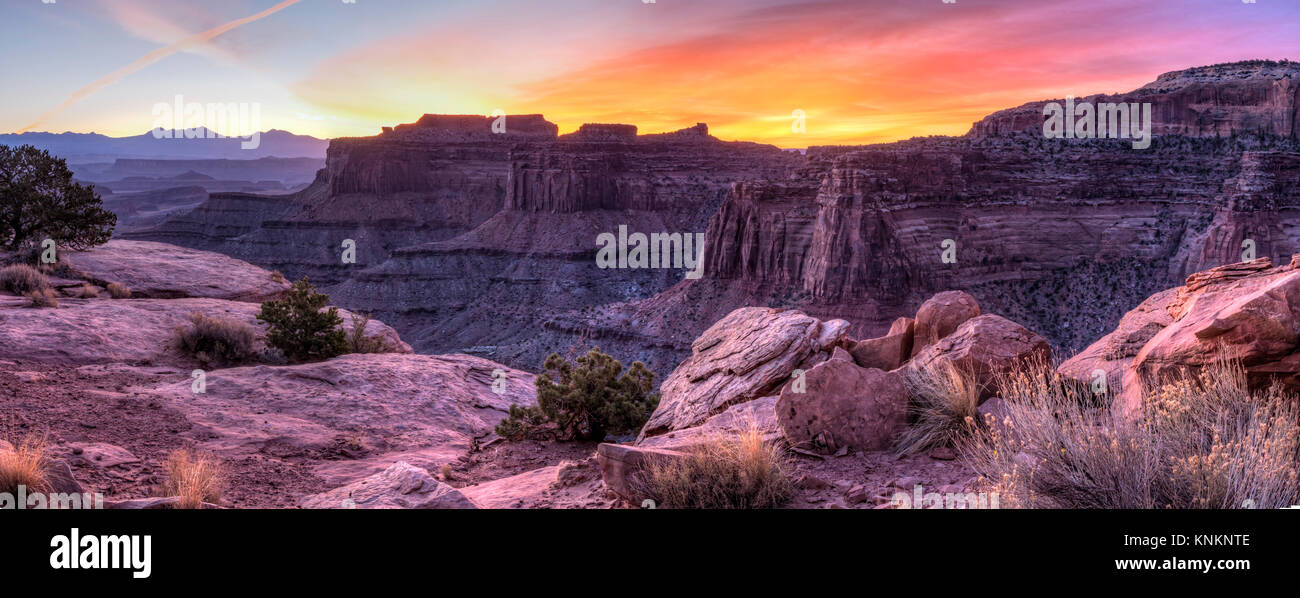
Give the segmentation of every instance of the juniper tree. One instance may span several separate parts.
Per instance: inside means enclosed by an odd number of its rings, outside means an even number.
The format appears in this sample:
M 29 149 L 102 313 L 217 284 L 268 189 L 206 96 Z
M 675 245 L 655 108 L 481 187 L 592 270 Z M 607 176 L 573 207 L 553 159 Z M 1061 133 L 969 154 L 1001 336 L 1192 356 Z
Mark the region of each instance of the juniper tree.
M 498 425 L 496 432 L 506 438 L 516 439 L 551 434 L 561 440 L 601 440 L 608 434 L 619 434 L 637 430 L 645 423 L 658 404 L 658 393 L 653 392 L 654 375 L 640 362 L 636 362 L 625 372 L 622 363 L 594 347 L 585 355 L 578 357 L 575 365 L 554 352 L 546 359 L 543 373 L 536 378 L 538 402 L 536 406 L 511 406 L 509 417 Z
M 76 183 L 64 160 L 29 145 L 14 147 L 0 145 L 0 247 L 11 251 L 35 244 L 47 238 L 54 240 L 57 245 L 79 250 L 108 242 L 117 221 L 116 215 L 104 209 L 100 197 L 91 187 Z
M 322 312 L 329 300 L 329 296 L 320 293 L 304 278 L 294 283 L 284 300 L 265 301 L 256 317 L 268 325 L 266 340 L 269 345 L 279 349 L 292 361 L 303 361 L 328 359 L 344 353 L 347 348 L 346 334 L 340 327 L 343 322 L 336 307 L 330 307 Z

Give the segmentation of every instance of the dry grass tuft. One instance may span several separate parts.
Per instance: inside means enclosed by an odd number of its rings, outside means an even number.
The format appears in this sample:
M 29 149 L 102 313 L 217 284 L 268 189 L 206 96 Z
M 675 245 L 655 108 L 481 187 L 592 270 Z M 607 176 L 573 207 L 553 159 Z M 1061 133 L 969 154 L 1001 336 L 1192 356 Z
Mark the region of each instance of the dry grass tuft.
M 99 297 L 99 289 L 97 286 L 87 283 L 83 283 L 78 292 L 78 296 L 81 298 L 95 298 Z
M 20 485 L 26 486 L 27 493 L 49 491 L 49 482 L 46 472 L 50 459 L 44 439 L 35 435 L 29 435 L 10 450 L 6 447 L 0 447 L 0 493 L 8 493 L 16 496 Z
M 1300 418 L 1295 397 L 1285 395 L 1277 386 L 1254 394 L 1248 390 L 1242 365 L 1229 363 L 1183 374 L 1148 392 L 1139 417 L 1127 418 L 1105 406 L 1097 407 L 1087 391 L 1062 380 L 1052 369 L 1040 366 L 1007 377 L 999 387 L 1007 405 L 1006 416 L 972 435 L 962 451 L 979 473 L 996 486 L 1006 504 L 1037 508 L 1279 508 L 1300 503 Z
M 175 496 L 179 498 L 175 508 L 186 509 L 197 509 L 202 508 L 203 503 L 217 503 L 220 499 L 225 483 L 224 471 L 218 459 L 213 455 L 196 453 L 188 449 L 178 449 L 170 453 L 165 468 L 167 479 L 154 493 L 160 496 Z
M 360 313 L 354 313 L 351 317 L 352 327 L 346 338 L 349 353 L 386 353 L 394 351 L 382 336 L 366 336 L 365 331 L 371 319 L 371 315 Z
M 131 290 L 126 286 L 116 282 L 112 282 L 107 285 L 106 289 L 109 295 L 114 299 L 125 299 L 131 297 Z
M 901 454 L 916 454 L 938 447 L 956 444 L 969 428 L 968 421 L 976 417 L 979 397 L 982 389 L 975 380 L 974 376 L 945 360 L 940 360 L 928 367 L 909 369 L 905 380 L 909 395 L 909 426 L 900 433 L 894 449 Z
M 59 305 L 57 295 L 53 289 L 49 288 L 42 289 L 27 292 L 23 295 L 28 298 L 32 307 L 41 308 L 57 308 Z
M 34 267 L 24 264 L 14 264 L 0 268 L 0 289 L 16 295 L 25 295 L 30 292 L 39 291 L 49 288 L 49 282 L 46 276 Z
M 733 509 L 758 509 L 779 507 L 789 501 L 795 491 L 787 471 L 788 466 L 782 448 L 766 441 L 755 424 L 735 437 L 713 437 L 681 459 L 659 459 L 648 464 L 641 477 L 642 492 L 654 499 L 659 508 Z
M 190 317 L 190 326 L 177 326 L 174 333 L 174 341 L 183 352 L 194 357 L 203 363 L 220 365 L 235 364 L 252 359 L 256 355 L 255 344 L 256 333 L 252 326 L 244 323 L 225 319 L 208 317 L 200 313 L 192 313 Z

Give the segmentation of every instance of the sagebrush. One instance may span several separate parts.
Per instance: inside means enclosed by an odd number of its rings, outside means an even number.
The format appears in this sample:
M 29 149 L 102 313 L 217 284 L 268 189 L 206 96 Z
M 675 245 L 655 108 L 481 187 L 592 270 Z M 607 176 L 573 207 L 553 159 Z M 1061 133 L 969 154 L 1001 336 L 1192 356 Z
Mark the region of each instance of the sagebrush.
M 35 268 L 25 264 L 13 264 L 0 268 L 0 289 L 16 295 L 20 295 L 49 288 L 49 281 L 47 276 Z
M 174 334 L 175 343 L 179 349 L 204 364 L 219 365 L 236 364 L 253 359 L 256 355 L 256 332 L 253 327 L 242 322 L 207 316 L 201 313 L 192 313 L 189 318 L 191 323 L 176 328 Z
M 1186 372 L 1149 388 L 1136 415 L 1127 415 L 1106 406 L 1099 407 L 1086 388 L 1062 379 L 1052 368 L 1041 366 L 1003 377 L 999 393 L 1006 401 L 1005 415 L 982 423 L 963 446 L 963 455 L 1003 496 L 1003 503 L 1035 508 L 1208 508 L 1280 508 L 1300 503 L 1300 422 L 1296 399 L 1276 386 L 1251 392 L 1241 364 L 1229 363 Z

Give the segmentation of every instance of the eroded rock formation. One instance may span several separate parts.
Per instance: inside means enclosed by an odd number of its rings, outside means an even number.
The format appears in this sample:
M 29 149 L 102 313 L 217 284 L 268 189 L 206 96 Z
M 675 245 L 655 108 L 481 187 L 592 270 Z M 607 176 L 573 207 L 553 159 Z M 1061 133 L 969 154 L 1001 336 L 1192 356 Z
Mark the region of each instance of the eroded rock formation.
M 1067 140 L 1043 138 L 1041 102 L 990 115 L 962 138 L 930 137 L 872 146 L 814 147 L 802 155 L 763 145 L 718 142 L 701 125 L 665 135 L 637 135 L 632 125 L 589 125 L 564 136 L 538 116 L 507 117 L 504 133 L 494 134 L 492 117 L 428 116 L 373 137 L 335 140 L 316 184 L 299 194 L 272 199 L 226 193 L 142 236 L 226 253 L 326 284 L 340 302 L 393 323 L 420 352 L 467 351 L 520 367 L 536 368 L 548 352 L 596 344 L 625 360 L 642 359 L 662 376 L 689 353 L 694 338 L 740 305 L 793 307 L 820 318 L 845 318 L 858 338 L 877 336 L 936 292 L 961 288 L 990 310 L 1027 325 L 1069 352 L 1098 338 L 1143 299 L 1199 270 L 1240 260 L 1249 252 L 1281 259 L 1300 250 L 1300 230 L 1293 226 L 1300 186 L 1300 153 L 1295 133 L 1297 64 L 1256 61 L 1170 72 L 1122 99 L 1155 104 L 1155 137 L 1150 148 L 1136 151 L 1126 139 Z M 681 270 L 597 268 L 594 237 L 622 224 L 646 232 L 706 232 L 704 277 L 683 282 Z M 357 264 L 340 264 L 341 240 L 357 241 Z

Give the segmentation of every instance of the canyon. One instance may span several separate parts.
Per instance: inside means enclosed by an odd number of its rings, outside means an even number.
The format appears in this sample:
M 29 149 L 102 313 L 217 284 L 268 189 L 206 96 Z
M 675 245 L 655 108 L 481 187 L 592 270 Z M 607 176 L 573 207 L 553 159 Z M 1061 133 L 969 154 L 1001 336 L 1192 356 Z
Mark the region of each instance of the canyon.
M 565 135 L 540 115 L 480 116 L 430 115 L 370 137 L 331 140 L 324 168 L 307 188 L 292 194 L 212 193 L 204 204 L 122 237 L 214 251 L 322 285 L 338 305 L 372 314 L 393 327 L 419 353 L 466 353 L 534 372 L 547 354 L 598 346 L 626 362 L 642 360 L 661 378 L 691 353 L 691 342 L 739 306 L 796 308 L 815 318 L 846 320 L 852 338 L 875 337 L 938 291 L 965 290 L 985 308 L 1045 336 L 1062 356 L 1072 354 L 1114 328 L 1122 315 L 1159 290 L 1177 286 L 1191 273 L 1258 257 L 1284 263 L 1300 249 L 1295 210 L 1300 206 L 1299 65 L 1291 62 L 1252 61 L 1177 70 L 1129 93 L 1080 97 L 1091 101 L 1151 103 L 1154 138 L 1149 149 L 1134 149 L 1127 139 L 1044 139 L 1042 101 L 990 114 L 961 137 L 927 137 L 869 146 L 808 147 L 804 152 L 714 138 L 703 124 L 664 134 L 640 134 L 633 125 L 589 124 Z M 703 277 L 692 281 L 675 269 L 600 269 L 596 263 L 597 236 L 620 228 L 643 233 L 705 233 Z M 356 263 L 341 261 L 344 240 L 355 241 Z

